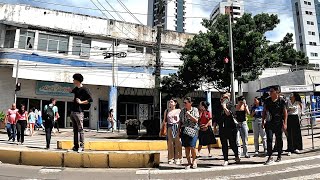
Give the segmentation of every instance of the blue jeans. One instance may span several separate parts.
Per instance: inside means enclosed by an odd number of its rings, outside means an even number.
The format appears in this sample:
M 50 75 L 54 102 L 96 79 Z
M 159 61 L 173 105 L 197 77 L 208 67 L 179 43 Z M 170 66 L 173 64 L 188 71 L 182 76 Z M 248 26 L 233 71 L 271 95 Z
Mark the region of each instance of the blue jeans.
M 237 138 L 238 152 L 240 155 L 240 136 L 242 140 L 243 151 L 243 155 L 245 156 L 248 155 L 248 130 L 249 132 L 248 126 L 246 121 L 242 122 L 239 122 L 238 125 L 238 134 Z
M 6 127 L 7 129 L 7 133 L 10 141 L 12 139 L 14 141 L 15 141 L 16 135 L 16 125 L 14 124 L 7 123 Z

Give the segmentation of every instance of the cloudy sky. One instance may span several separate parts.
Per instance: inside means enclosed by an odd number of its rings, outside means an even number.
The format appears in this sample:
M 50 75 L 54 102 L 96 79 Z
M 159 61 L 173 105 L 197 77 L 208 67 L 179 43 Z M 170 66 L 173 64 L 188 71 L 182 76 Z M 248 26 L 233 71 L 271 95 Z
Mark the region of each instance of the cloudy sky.
M 134 18 L 129 15 L 126 11 L 119 2 L 120 0 L 0 0 L 0 2 L 5 2 L 15 4 L 21 3 L 22 4 L 27 4 L 42 7 L 61 10 L 98 16 L 104 16 L 94 5 L 91 1 L 95 2 L 101 9 L 112 10 L 112 6 L 117 11 L 119 11 L 120 16 L 127 21 L 131 22 L 138 23 Z M 254 14 L 265 12 L 278 14 L 281 22 L 273 32 L 267 34 L 268 39 L 272 41 L 280 41 L 284 37 L 287 32 L 294 33 L 294 27 L 292 15 L 291 0 L 244 0 L 245 4 L 245 11 Z M 187 29 L 188 32 L 196 33 L 203 29 L 200 23 L 202 21 L 201 17 L 208 18 L 212 10 L 220 0 L 193 0 L 192 17 L 192 28 Z M 148 0 L 121 0 L 125 5 L 143 24 L 147 24 L 147 18 Z M 111 12 L 112 16 L 117 19 L 120 20 L 119 16 L 115 13 Z M 111 15 L 104 13 L 112 19 Z M 86 9 L 80 7 L 86 7 Z

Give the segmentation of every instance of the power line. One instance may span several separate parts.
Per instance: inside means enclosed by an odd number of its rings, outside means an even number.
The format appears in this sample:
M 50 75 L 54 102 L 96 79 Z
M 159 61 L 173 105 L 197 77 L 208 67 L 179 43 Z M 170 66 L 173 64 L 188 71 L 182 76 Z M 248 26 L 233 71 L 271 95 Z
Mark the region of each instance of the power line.
M 121 0 L 117 0 L 124 9 L 136 20 L 139 24 L 144 24 L 131 12 Z

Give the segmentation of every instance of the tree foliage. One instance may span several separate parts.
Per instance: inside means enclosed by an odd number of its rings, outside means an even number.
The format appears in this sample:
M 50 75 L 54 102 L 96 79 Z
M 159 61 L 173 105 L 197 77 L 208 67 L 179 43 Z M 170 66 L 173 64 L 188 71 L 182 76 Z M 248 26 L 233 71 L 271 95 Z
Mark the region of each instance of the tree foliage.
M 183 64 L 179 69 L 177 74 L 172 74 L 162 80 L 162 92 L 169 93 L 173 91 L 180 96 L 182 96 L 195 89 L 199 88 L 204 83 L 210 84 L 216 89 L 230 89 L 230 60 L 228 64 L 224 64 L 224 59 L 229 58 L 229 37 L 228 32 L 229 28 L 227 15 L 221 15 L 216 22 L 209 20 L 203 20 L 202 25 L 207 28 L 207 32 L 201 32 L 188 40 L 185 46 L 181 52 L 181 58 Z M 273 43 L 267 40 L 266 33 L 275 29 L 280 22 L 277 15 L 263 13 L 253 16 L 250 14 L 244 14 L 241 18 L 237 19 L 237 22 L 232 24 L 233 34 L 235 78 L 239 81 L 246 82 L 256 80 L 265 68 L 278 66 L 282 63 L 294 64 L 296 63 L 300 65 L 307 64 L 308 60 L 304 53 L 298 52 L 294 49 L 292 34 L 287 34 L 280 43 Z

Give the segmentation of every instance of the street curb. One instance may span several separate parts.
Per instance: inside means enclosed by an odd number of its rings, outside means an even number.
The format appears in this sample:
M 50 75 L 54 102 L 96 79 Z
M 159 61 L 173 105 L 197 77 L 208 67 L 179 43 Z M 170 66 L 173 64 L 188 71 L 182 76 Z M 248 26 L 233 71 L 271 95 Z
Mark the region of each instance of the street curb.
M 0 161 L 4 163 L 20 165 L 45 166 L 52 167 L 60 167 L 83 168 L 155 168 L 159 167 L 160 161 L 160 152 L 85 152 L 81 153 L 60 151 L 29 150 L 25 149 L 24 150 L 10 149 L 0 148 Z
M 85 148 L 86 150 L 99 151 L 163 151 L 167 150 L 167 141 L 161 140 L 148 141 L 144 140 L 108 140 L 104 141 L 90 141 L 85 143 Z M 69 140 L 58 140 L 57 143 L 57 149 L 65 150 L 72 149 L 73 145 L 73 141 Z M 213 148 L 220 148 L 222 147 L 221 143 L 220 138 L 216 138 L 217 142 L 217 143 L 212 145 Z M 254 140 L 253 136 L 249 136 L 248 141 L 248 145 L 252 145 L 254 144 Z M 197 145 L 198 147 L 198 143 L 197 141 Z M 242 140 L 241 143 L 242 145 Z

